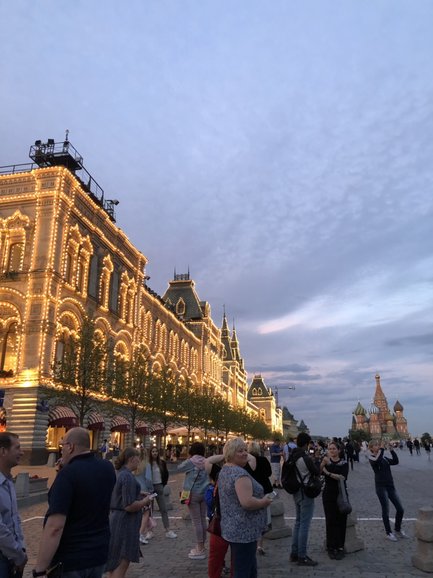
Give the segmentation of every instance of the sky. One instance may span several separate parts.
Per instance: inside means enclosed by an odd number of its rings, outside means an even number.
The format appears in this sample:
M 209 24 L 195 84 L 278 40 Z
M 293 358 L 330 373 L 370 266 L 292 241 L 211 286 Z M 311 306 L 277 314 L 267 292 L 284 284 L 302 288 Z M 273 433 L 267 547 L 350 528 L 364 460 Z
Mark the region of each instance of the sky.
M 27 162 L 29 146 L 37 139 L 63 141 L 65 133 L 84 158 L 85 166 L 110 198 L 118 199 L 117 223 L 148 259 L 149 286 L 162 295 L 174 274 L 190 271 L 200 298 L 210 303 L 214 320 L 220 326 L 224 307 L 231 325 L 234 321 L 249 380 L 258 372 L 299 421 L 303 419 L 313 434 L 346 435 L 358 400 L 369 410 L 378 372 L 391 409 L 397 399 L 403 404 L 411 434 L 433 433 L 433 225 L 433 3 L 429 0 L 306 0 L 299 2 L 288 0 L 142 0 L 114 1 L 0 0 L 1 89 L 0 94 L 0 165 Z

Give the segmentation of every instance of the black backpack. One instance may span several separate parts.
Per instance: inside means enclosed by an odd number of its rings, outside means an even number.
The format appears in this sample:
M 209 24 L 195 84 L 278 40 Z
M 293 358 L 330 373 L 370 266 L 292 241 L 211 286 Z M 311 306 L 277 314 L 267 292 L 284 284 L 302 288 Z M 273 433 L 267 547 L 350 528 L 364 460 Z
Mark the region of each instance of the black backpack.
M 294 494 L 299 491 L 301 487 L 301 483 L 298 477 L 298 471 L 296 465 L 296 460 L 292 454 L 288 460 L 283 463 L 281 480 L 283 488 L 290 494 Z

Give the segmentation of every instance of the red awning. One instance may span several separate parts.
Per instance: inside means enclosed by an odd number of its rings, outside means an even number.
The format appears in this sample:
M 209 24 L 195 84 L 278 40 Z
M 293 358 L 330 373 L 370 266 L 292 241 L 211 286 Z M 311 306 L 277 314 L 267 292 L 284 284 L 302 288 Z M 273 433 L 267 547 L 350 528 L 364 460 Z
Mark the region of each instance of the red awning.
M 111 426 L 110 428 L 111 432 L 118 431 L 116 432 L 126 433 L 130 431 L 130 425 L 128 421 L 123 416 L 117 415 L 112 418 L 111 422 Z
M 164 435 L 164 425 L 158 422 L 151 424 L 151 425 L 149 429 L 149 434 L 152 435 L 160 435 L 160 436 Z
M 88 423 L 87 428 L 91 430 L 98 431 L 104 430 L 104 416 L 98 412 L 94 411 L 89 414 L 88 419 Z
M 52 427 L 67 427 L 65 428 L 76 427 L 78 424 L 78 419 L 74 412 L 69 408 L 65 406 L 56 406 L 58 407 L 51 408 L 48 415 L 48 425 Z
M 135 426 L 135 431 L 137 434 L 141 434 L 144 435 L 148 434 L 150 428 L 149 424 L 148 424 L 142 420 L 137 420 Z

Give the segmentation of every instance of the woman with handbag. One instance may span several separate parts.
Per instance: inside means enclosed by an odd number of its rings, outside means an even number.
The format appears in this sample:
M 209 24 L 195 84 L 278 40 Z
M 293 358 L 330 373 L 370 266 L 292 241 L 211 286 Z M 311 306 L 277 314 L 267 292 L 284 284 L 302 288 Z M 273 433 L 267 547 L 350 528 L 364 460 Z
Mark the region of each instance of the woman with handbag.
M 331 442 L 328 446 L 328 452 L 321 462 L 320 471 L 325 477 L 325 485 L 322 496 L 326 523 L 326 545 L 329 557 L 332 559 L 340 560 L 344 558 L 345 554 L 344 549 L 347 519 L 347 513 L 341 513 L 338 503 L 340 480 L 344 481 L 344 490 L 349 470 L 348 463 L 345 458 L 341 456 L 340 449 L 336 442 Z
M 178 466 L 178 471 L 185 472 L 185 478 L 181 498 L 181 502 L 187 504 L 195 531 L 196 541 L 196 546 L 189 551 L 188 558 L 195 560 L 201 560 L 206 558 L 206 552 L 204 547 L 206 539 L 207 522 L 206 519 L 206 505 L 204 497 L 206 489 L 209 484 L 208 472 L 206 470 L 205 448 L 203 444 L 199 442 L 195 442 L 190 446 L 189 453 L 190 457 Z
M 110 528 L 111 534 L 109 546 L 109 553 L 106 568 L 109 578 L 123 578 L 131 562 L 139 562 L 140 553 L 139 538 L 139 531 L 143 508 L 149 506 L 152 500 L 149 496 L 143 496 L 140 486 L 132 472 L 137 469 L 140 459 L 139 451 L 134 448 L 125 448 L 115 461 L 115 468 L 118 472 L 116 482 L 111 499 Z
M 145 491 L 157 494 L 156 498 L 167 538 L 177 538 L 177 534 L 170 530 L 166 504 L 164 494 L 164 488 L 167 484 L 169 475 L 165 460 L 160 458 L 159 451 L 156 446 L 152 446 L 150 449 L 148 462 L 141 474 L 137 477 L 140 484 Z M 143 515 L 143 521 L 140 530 L 140 542 L 146 544 L 154 535 L 151 527 L 149 530 L 149 520 Z

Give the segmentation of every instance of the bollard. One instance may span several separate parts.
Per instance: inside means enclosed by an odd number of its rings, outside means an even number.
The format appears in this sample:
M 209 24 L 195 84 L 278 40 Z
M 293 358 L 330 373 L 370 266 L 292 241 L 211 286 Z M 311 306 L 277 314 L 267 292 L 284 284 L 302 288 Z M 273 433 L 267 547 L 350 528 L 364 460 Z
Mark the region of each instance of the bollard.
M 351 513 L 347 518 L 346 532 L 345 545 L 345 549 L 347 553 L 353 553 L 364 549 L 365 547 L 364 542 L 357 536 L 356 527 L 357 521 L 357 517 L 353 509 Z
M 46 465 L 50 467 L 54 467 L 56 464 L 57 458 L 56 453 L 51 452 L 48 456 L 47 464 Z
M 275 500 L 270 504 L 271 518 L 271 529 L 266 532 L 263 536 L 264 538 L 273 540 L 293 535 L 291 527 L 286 524 L 284 517 L 284 503 L 280 500 Z
M 15 485 L 15 491 L 18 499 L 21 498 L 28 497 L 30 490 L 29 473 L 19 473 L 16 478 Z
M 417 549 L 416 554 L 412 558 L 412 565 L 422 571 L 432 573 L 433 571 L 433 507 L 421 507 L 418 512 L 418 518 L 415 524 L 415 535 L 417 539 Z

